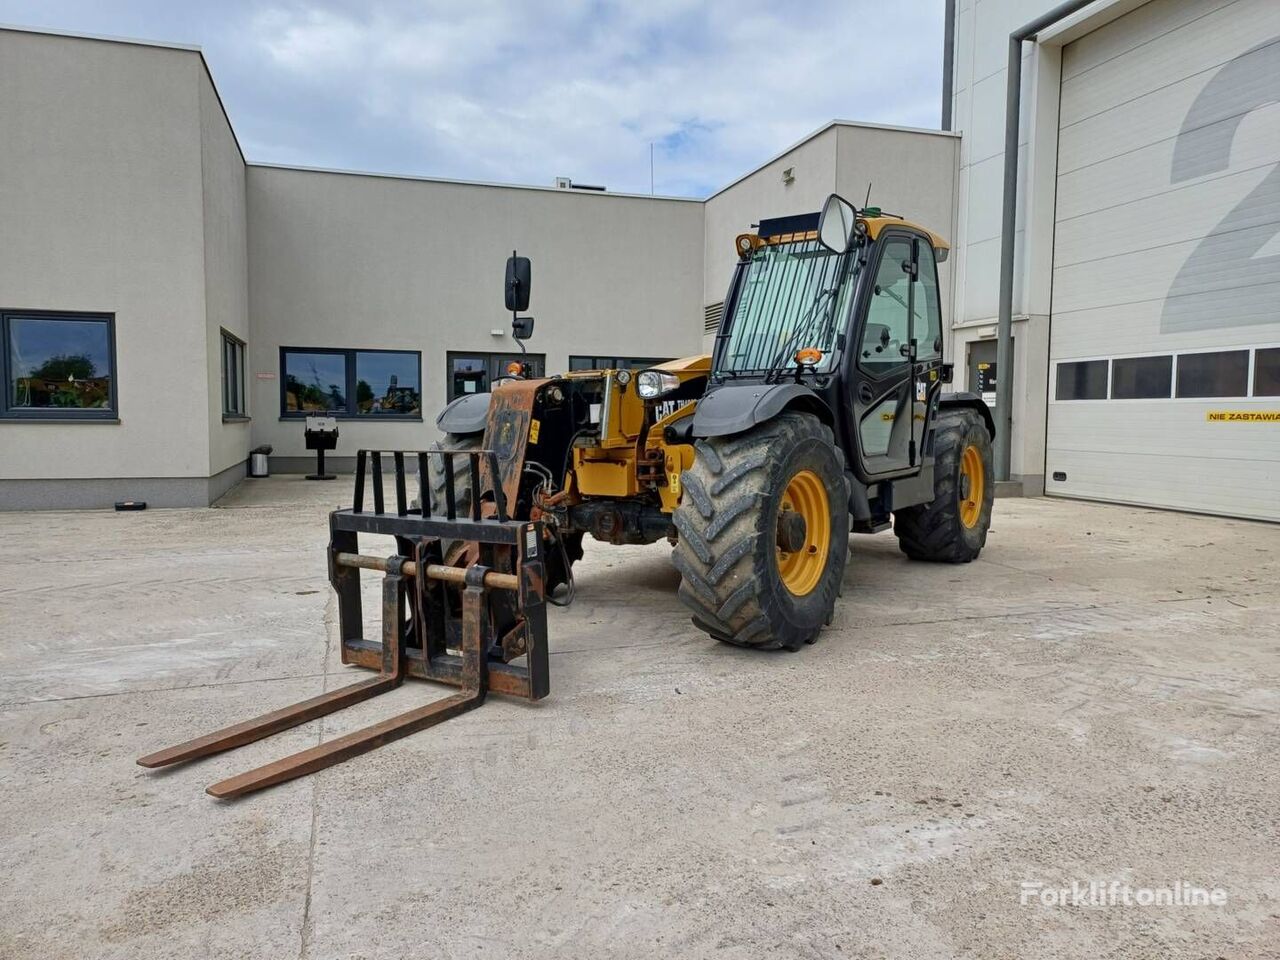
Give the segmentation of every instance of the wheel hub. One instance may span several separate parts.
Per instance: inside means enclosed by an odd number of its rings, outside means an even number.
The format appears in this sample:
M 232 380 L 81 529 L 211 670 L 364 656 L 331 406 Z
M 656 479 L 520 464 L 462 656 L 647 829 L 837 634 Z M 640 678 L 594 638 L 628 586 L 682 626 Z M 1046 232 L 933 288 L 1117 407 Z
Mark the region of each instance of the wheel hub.
M 779 550 L 785 553 L 792 553 L 804 549 L 807 531 L 807 527 L 804 517 L 793 509 L 789 510 L 785 509 L 780 512 L 778 519 L 777 544 Z
M 783 493 L 778 517 L 777 542 L 777 564 L 781 581 L 793 595 L 803 596 L 812 592 L 822 579 L 831 546 L 831 511 L 826 486 L 815 472 L 804 468 L 792 476 Z

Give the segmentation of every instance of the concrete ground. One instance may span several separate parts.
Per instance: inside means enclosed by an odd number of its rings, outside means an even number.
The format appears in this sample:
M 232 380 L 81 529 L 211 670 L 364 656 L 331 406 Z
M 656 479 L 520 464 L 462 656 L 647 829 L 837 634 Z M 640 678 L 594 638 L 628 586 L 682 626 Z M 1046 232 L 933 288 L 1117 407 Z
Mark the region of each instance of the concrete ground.
M 421 683 L 238 751 L 166 772 L 143 771 L 136 756 L 364 675 L 338 665 L 333 603 L 324 574 L 325 511 L 349 495 L 347 486 L 280 478 L 243 484 L 215 510 L 0 515 L 0 958 L 742 957 L 1028 958 L 1035 957 L 1274 957 L 1280 949 L 1280 564 L 1277 526 L 1048 499 L 1001 501 L 983 558 L 964 567 L 907 564 L 890 535 L 856 539 L 836 620 L 817 645 L 796 654 L 749 653 L 715 643 L 692 628 L 678 603 L 666 546 L 620 549 L 589 543 L 573 608 L 551 611 L 553 695 L 536 706 L 493 697 L 482 709 L 317 775 L 232 803 L 209 799 L 205 784 L 446 693 Z M 1163 888 L 1178 882 L 1225 890 L 1225 906 L 1054 905 L 1021 893 L 1024 881 L 1068 888 L 1073 881 Z

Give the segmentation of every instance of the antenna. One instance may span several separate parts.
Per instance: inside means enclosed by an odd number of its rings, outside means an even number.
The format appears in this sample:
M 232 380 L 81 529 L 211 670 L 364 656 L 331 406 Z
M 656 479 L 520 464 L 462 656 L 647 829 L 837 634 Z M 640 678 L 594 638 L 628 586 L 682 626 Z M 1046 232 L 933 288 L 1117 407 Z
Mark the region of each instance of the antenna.
M 871 192 L 872 185 L 872 181 L 869 181 L 866 195 L 866 199 L 864 201 L 864 207 L 869 205 L 869 200 Z
M 654 195 L 654 145 L 652 141 L 650 144 L 650 163 L 651 185 L 651 196 Z

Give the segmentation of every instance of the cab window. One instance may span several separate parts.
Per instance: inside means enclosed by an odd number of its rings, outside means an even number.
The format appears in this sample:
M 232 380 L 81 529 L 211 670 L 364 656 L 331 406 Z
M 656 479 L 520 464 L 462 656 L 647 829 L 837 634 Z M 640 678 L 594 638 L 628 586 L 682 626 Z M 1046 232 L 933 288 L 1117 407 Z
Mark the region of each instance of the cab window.
M 911 290 L 911 277 L 903 265 L 910 262 L 913 255 L 913 240 L 894 237 L 886 242 L 877 270 L 859 352 L 859 362 L 873 376 L 883 376 L 908 363 L 902 348 L 907 343 L 909 330 L 915 336 L 917 361 L 929 361 L 941 357 L 941 323 L 940 298 L 934 254 L 930 245 L 922 240 L 915 245 L 918 262 L 918 281 L 915 290 Z M 913 324 L 908 323 L 909 304 L 914 307 Z

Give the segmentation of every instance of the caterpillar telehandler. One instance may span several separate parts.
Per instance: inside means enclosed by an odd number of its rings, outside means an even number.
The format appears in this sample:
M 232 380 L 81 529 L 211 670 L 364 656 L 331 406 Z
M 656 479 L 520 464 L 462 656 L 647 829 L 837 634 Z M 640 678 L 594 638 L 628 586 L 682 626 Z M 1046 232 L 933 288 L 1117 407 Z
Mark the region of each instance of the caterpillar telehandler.
M 935 233 L 832 196 L 820 213 L 770 220 L 736 239 L 737 263 L 712 353 L 641 370 L 586 371 L 535 380 L 521 363 L 489 394 L 467 395 L 447 406 L 436 421 L 449 435 L 431 451 L 358 451 L 352 507 L 331 512 L 328 569 L 337 600 L 342 662 L 379 671 L 374 676 L 142 757 L 138 764 L 161 768 L 234 749 L 394 689 L 410 676 L 454 685 L 459 692 L 214 784 L 207 792 L 228 799 L 311 773 L 479 706 L 490 692 L 536 700 L 549 693 L 546 602 L 568 603 L 584 534 L 615 544 L 672 540 L 682 599 L 699 627 L 719 640 L 748 647 L 799 649 L 830 621 L 846 563 L 848 532 L 874 533 L 893 525 L 903 551 L 912 559 L 966 562 L 984 546 L 992 504 L 990 411 L 976 396 L 941 392 L 952 368 L 943 362 L 936 263 L 948 249 Z M 517 341 L 531 335 L 529 261 L 512 255 L 505 288 Z M 382 573 L 380 638 L 365 638 L 360 571 Z M 360 537 L 393 537 L 396 553 L 383 557 L 360 552 Z M 418 503 L 408 501 L 412 475 L 416 474 Z
M 937 234 L 871 207 L 859 210 L 834 193 L 818 213 L 763 220 L 755 233 L 736 237 L 737 262 L 711 356 L 690 357 L 642 370 L 593 370 L 531 380 L 518 362 L 491 393 L 466 395 L 447 405 L 436 421 L 446 436 L 441 449 L 493 451 L 501 485 L 515 517 L 540 521 L 547 541 L 547 589 L 569 584 L 585 533 L 617 545 L 672 541 L 681 594 L 696 626 L 722 641 L 747 647 L 800 649 L 830 621 L 847 559 L 847 534 L 894 529 L 903 552 L 913 560 L 967 562 L 978 556 L 985 542 L 992 507 L 991 444 L 995 429 L 991 412 L 977 395 L 942 391 L 953 369 L 943 361 L 940 294 L 936 266 L 949 249 Z M 507 267 L 506 294 L 517 340 L 529 337 L 530 262 L 514 254 Z M 456 502 L 469 505 L 472 479 L 459 472 L 447 491 L 444 471 L 436 468 L 430 497 L 437 511 L 451 491 Z

